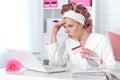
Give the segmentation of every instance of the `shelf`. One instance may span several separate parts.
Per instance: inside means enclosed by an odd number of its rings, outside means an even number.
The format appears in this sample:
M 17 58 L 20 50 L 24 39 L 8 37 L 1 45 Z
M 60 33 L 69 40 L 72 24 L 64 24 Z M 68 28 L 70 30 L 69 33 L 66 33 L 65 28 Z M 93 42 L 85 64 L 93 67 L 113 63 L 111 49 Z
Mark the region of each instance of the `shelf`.
M 44 8 L 44 10 L 60 10 L 60 8 Z
M 60 10 L 62 8 L 42 8 L 45 10 Z M 92 7 L 85 7 L 88 9 L 92 9 Z
M 51 34 L 49 33 L 44 33 L 43 36 L 51 36 Z M 62 36 L 66 35 L 64 32 L 63 34 L 61 33 L 57 35 Z

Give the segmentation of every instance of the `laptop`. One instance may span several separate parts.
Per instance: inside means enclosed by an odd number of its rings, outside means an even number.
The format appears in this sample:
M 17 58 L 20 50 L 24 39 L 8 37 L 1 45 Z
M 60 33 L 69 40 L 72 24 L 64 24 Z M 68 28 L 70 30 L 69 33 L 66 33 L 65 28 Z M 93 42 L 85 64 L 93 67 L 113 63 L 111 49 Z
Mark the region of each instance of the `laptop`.
M 22 50 L 8 49 L 7 48 L 8 54 L 9 52 L 12 56 L 13 54 L 13 57 L 21 63 L 23 67 L 30 70 L 42 72 L 46 73 L 50 73 L 59 72 L 68 71 L 69 69 L 65 67 L 60 67 L 46 66 L 39 62 L 34 55 L 30 52 Z

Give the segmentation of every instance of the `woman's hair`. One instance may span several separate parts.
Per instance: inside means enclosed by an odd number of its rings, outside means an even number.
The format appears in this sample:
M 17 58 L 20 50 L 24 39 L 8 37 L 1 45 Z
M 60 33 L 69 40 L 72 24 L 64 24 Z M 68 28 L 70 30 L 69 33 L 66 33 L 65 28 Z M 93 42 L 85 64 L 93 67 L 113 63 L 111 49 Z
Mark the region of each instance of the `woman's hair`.
M 62 6 L 61 14 L 63 15 L 64 13 L 70 10 L 75 11 L 77 13 L 78 13 L 82 14 L 85 18 L 85 22 L 84 27 L 88 32 L 92 32 L 92 21 L 91 16 L 87 9 L 82 5 L 81 4 L 77 5 L 74 3 L 68 3 L 70 4 L 66 4 Z

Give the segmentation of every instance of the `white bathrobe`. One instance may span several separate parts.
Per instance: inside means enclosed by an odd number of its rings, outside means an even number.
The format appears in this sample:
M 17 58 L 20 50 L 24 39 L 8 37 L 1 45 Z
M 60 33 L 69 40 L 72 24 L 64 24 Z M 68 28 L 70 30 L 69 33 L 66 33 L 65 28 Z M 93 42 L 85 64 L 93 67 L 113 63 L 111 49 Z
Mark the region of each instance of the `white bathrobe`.
M 86 59 L 81 57 L 81 54 L 75 54 L 72 52 L 72 48 L 73 48 L 80 45 L 79 41 L 77 40 L 72 39 L 68 38 L 64 41 L 64 42 L 62 46 L 60 47 L 57 42 L 52 44 L 50 44 L 46 46 L 50 62 L 51 65 L 58 66 L 63 66 L 68 62 L 70 63 L 71 67 L 76 68 L 80 68 L 85 69 L 89 67 L 88 63 Z M 85 44 L 85 47 L 83 48 L 87 48 L 92 51 L 93 51 L 93 56 L 95 57 L 102 58 L 104 65 L 109 68 L 114 66 L 115 65 L 115 61 L 113 53 L 112 48 L 108 39 L 109 38 L 107 38 L 104 36 L 100 34 L 94 32 L 92 33 L 91 33 L 87 40 Z

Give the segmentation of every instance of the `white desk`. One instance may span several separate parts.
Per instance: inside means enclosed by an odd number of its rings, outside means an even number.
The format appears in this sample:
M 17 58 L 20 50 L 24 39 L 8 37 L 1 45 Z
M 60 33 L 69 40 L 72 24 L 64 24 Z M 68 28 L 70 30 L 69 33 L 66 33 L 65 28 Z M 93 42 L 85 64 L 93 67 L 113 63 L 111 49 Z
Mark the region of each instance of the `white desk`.
M 0 69 L 0 80 L 106 80 L 104 79 L 97 79 L 93 78 L 95 79 L 91 78 L 93 79 L 87 78 L 82 78 L 72 77 L 70 72 L 69 71 L 67 72 L 53 73 L 49 74 L 38 72 L 27 70 L 21 70 L 21 72 L 17 73 L 8 73 L 4 70 L 6 69 Z

